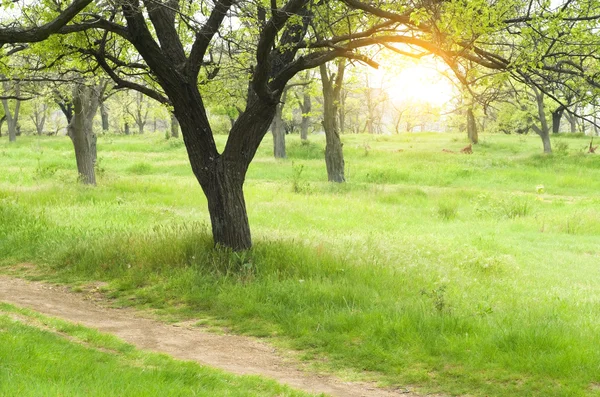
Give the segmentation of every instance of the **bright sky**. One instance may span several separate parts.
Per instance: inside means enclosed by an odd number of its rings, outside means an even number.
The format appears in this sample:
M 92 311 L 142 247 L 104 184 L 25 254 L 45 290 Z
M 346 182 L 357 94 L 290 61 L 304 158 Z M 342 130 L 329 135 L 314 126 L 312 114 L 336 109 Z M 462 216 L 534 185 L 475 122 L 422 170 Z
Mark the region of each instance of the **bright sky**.
M 407 62 L 402 65 L 394 66 L 393 68 L 382 65 L 379 69 L 370 69 L 370 79 L 373 87 L 381 87 L 386 90 L 389 96 L 392 101 L 400 102 L 411 100 L 428 102 L 438 106 L 443 105 L 451 100 L 455 95 L 455 90 L 448 78 L 439 73 L 437 68 L 443 67 L 432 60 L 423 60 L 419 62 Z

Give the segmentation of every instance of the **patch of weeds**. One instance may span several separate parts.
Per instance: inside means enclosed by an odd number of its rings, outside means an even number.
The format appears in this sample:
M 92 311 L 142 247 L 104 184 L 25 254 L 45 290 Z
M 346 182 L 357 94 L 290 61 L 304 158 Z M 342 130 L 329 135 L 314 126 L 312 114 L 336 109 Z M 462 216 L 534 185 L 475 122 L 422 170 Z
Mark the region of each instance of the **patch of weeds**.
M 439 217 L 444 221 L 448 221 L 452 220 L 456 218 L 458 214 L 458 202 L 450 200 L 446 200 L 439 203 L 436 212 Z
M 307 194 L 312 192 L 310 184 L 302 179 L 302 173 L 304 169 L 304 164 L 296 164 L 292 163 L 292 191 L 295 193 L 302 193 Z
M 557 155 L 564 156 L 568 155 L 569 149 L 569 144 L 563 140 L 556 140 L 554 144 L 553 153 Z
M 50 178 L 54 176 L 58 170 L 58 166 L 55 164 L 42 164 L 38 159 L 38 163 L 36 168 L 34 172 L 34 179 L 45 179 Z
M 368 156 L 371 148 L 367 139 L 366 142 L 365 140 L 361 146 L 361 148 L 364 150 L 363 154 L 366 158 Z
M 526 217 L 531 211 L 531 207 L 530 200 L 525 197 L 513 196 L 506 200 L 501 201 L 503 215 L 511 219 L 522 217 Z
M 134 164 L 127 168 L 127 171 L 133 174 L 142 175 L 152 174 L 153 169 L 152 165 L 149 164 L 145 162 L 139 162 Z
M 446 289 L 447 289 L 446 285 L 442 285 L 429 291 L 425 290 L 421 290 L 421 295 L 430 298 L 432 304 L 435 309 L 439 314 L 444 314 L 442 313 L 451 311 L 446 298 Z
M 169 134 L 170 138 L 168 141 L 168 145 L 169 149 L 178 149 L 184 146 L 184 143 L 182 139 L 180 139 L 172 137 Z
M 318 159 L 320 160 L 324 158 L 324 148 L 318 144 L 308 141 L 293 141 L 288 143 L 286 149 L 288 158 L 295 159 L 303 159 L 305 160 Z
M 482 194 L 476 197 L 474 209 L 476 214 L 480 217 L 485 217 L 506 218 L 513 219 L 523 217 L 530 215 L 532 208 L 530 199 L 525 196 L 512 195 L 506 198 L 496 199 L 486 194 Z
M 103 165 L 104 162 L 102 158 L 101 157 L 97 157 L 95 164 L 94 164 L 96 176 L 98 177 L 102 177 L 106 174 L 106 170 L 104 166 Z

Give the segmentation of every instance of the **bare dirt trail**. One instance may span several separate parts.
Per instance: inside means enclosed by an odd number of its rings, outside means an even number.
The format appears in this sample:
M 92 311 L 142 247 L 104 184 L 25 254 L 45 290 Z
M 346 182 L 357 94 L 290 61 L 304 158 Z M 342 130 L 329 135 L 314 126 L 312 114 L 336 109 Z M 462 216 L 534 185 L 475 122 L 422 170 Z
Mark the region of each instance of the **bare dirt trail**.
M 377 388 L 367 383 L 350 383 L 328 376 L 322 376 L 299 369 L 300 365 L 278 355 L 274 348 L 259 340 L 248 337 L 228 335 L 218 335 L 184 325 L 169 325 L 143 317 L 133 310 L 108 308 L 86 299 L 80 294 L 69 292 L 64 288 L 38 282 L 32 282 L 10 277 L 0 276 L 0 301 L 31 309 L 41 313 L 59 318 L 112 334 L 141 349 L 164 353 L 178 359 L 194 361 L 240 375 L 257 375 L 264 376 L 298 389 L 313 393 L 324 393 L 332 396 L 347 397 L 364 397 L 418 396 L 405 390 L 388 390 Z

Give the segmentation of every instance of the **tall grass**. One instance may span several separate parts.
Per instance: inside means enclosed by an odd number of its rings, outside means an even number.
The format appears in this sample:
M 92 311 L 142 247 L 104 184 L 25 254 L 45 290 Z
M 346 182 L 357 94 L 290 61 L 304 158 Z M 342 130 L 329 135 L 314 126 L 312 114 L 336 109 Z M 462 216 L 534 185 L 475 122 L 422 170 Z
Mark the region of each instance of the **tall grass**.
M 488 136 L 472 156 L 442 154 L 441 149 L 461 145 L 454 135 L 415 134 L 369 140 L 369 156 L 364 156 L 364 136 L 344 136 L 349 182 L 342 186 L 327 185 L 324 163 L 313 152 L 322 152 L 323 142 L 314 138 L 308 149 L 293 139 L 288 161 L 275 161 L 266 140 L 250 170 L 245 188 L 255 247 L 244 254 L 212 249 L 206 203 L 187 166 L 183 147 L 153 136 L 100 138 L 99 146 L 105 172 L 95 190 L 74 185 L 74 170 L 60 168 L 44 179 L 33 178 L 38 163 L 32 142 L 44 149 L 43 162 L 65 157 L 69 143 L 49 138 L 0 145 L 0 165 L 9 172 L 0 175 L 0 254 L 8 271 L 19 273 L 16 262 L 33 262 L 39 265 L 38 277 L 75 283 L 103 280 L 109 283 L 105 292 L 123 304 L 157 308 L 165 317 L 185 317 L 272 339 L 276 342 L 300 350 L 318 366 L 360 376 L 367 373 L 393 385 L 415 385 L 426 391 L 476 395 L 599 395 L 600 318 L 595 315 L 600 296 L 600 258 L 597 190 L 600 186 L 600 170 L 594 157 L 571 153 L 559 156 L 540 156 L 537 139 Z M 17 162 L 22 174 L 17 179 L 11 174 Z

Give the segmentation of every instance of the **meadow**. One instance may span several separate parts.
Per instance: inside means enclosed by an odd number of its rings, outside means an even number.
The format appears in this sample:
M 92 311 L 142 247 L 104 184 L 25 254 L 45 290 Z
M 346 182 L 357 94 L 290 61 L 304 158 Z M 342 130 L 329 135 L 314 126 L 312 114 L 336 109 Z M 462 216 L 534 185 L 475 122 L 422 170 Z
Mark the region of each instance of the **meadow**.
M 464 135 L 417 133 L 392 136 L 343 135 L 347 183 L 340 185 L 326 183 L 323 136 L 311 136 L 307 145 L 288 135 L 288 159 L 274 160 L 270 138 L 265 139 L 249 171 L 245 191 L 255 248 L 240 254 L 212 248 L 205 198 L 190 169 L 182 141 L 157 135 L 98 137 L 98 187 L 78 186 L 72 147 L 67 137 L 20 137 L 16 143 L 0 142 L 0 272 L 70 284 L 76 291 L 95 281 L 105 281 L 104 293 L 117 304 L 155 310 L 165 320 L 197 319 L 200 325 L 268 338 L 273 344 L 298 351 L 315 369 L 335 372 L 346 379 L 373 379 L 387 386 L 408 386 L 424 393 L 478 396 L 600 396 L 600 157 L 584 154 L 590 138 L 565 134 L 553 140 L 555 154 L 543 156 L 538 136 L 484 135 L 472 155 L 445 153 L 441 149 L 458 150 L 467 144 Z M 221 147 L 227 137 L 216 136 Z

